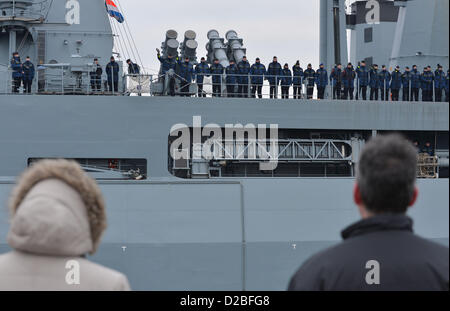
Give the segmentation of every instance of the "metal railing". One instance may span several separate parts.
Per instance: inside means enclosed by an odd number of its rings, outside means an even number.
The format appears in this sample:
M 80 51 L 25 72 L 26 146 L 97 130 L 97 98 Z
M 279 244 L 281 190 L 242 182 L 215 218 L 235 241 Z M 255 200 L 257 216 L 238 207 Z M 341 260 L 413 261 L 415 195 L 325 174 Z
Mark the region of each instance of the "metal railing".
M 261 75 L 248 75 L 234 74 L 230 77 L 225 74 L 194 74 L 194 80 L 198 87 L 198 93 L 194 96 L 201 97 L 227 97 L 231 98 L 235 97 L 240 98 L 267 98 L 300 99 L 307 98 L 307 91 L 308 87 L 303 79 L 294 85 L 292 82 L 287 85 L 283 76 Z M 199 77 L 203 77 L 203 83 L 198 83 Z M 293 79 L 293 77 L 287 77 L 287 79 Z M 326 94 L 330 93 L 327 90 Z
M 289 139 L 287 140 L 280 140 L 274 141 L 268 140 L 264 141 L 256 140 L 216 140 L 208 147 L 211 160 L 234 160 L 257 161 L 265 160 L 269 159 L 273 160 L 301 162 L 347 162 L 352 161 L 352 145 L 351 141 L 342 140 L 312 139 Z M 193 145 L 192 152 L 199 155 L 203 153 L 202 148 L 204 148 L 203 144 Z M 275 153 L 270 148 L 278 148 Z
M 66 95 L 124 95 L 126 88 L 123 84 L 126 80 L 124 77 L 122 84 L 120 78 L 117 83 L 113 80 L 108 80 L 104 74 L 102 77 L 92 77 L 90 72 L 81 72 L 75 73 L 71 72 L 68 64 L 59 64 L 48 67 L 38 67 L 35 71 L 35 75 L 31 82 L 31 89 L 28 93 L 24 79 L 13 79 L 14 71 L 10 69 L 4 70 L 0 70 L 0 93 L 13 95 L 20 94 Z
M 430 179 L 434 179 L 439 177 L 438 172 L 439 168 L 438 157 L 436 156 L 430 156 L 429 154 L 425 153 L 420 153 L 418 157 L 417 173 L 417 177 L 419 178 Z
M 117 82 L 113 80 L 105 79 L 104 74 L 100 77 L 92 77 L 90 72 L 82 72 L 74 73 L 70 71 L 68 65 L 61 64 L 53 67 L 39 68 L 36 70 L 37 92 L 39 94 L 54 95 L 122 95 L 123 86 L 121 88 L 120 80 Z
M 184 78 L 173 72 L 172 78 L 177 82 L 173 84 L 174 95 L 200 97 L 256 98 L 307 99 L 319 99 L 319 90 L 315 81 L 314 86 L 309 85 L 309 81 L 299 77 L 300 84 L 283 85 L 283 76 L 257 75 L 233 75 L 231 78 L 225 74 L 193 74 L 193 81 L 184 85 L 184 91 L 181 82 L 188 82 Z M 36 94 L 63 95 L 129 95 L 134 94 L 141 95 L 146 94 L 153 96 L 169 95 L 169 91 L 164 92 L 164 87 L 169 87 L 167 81 L 165 86 L 160 83 L 164 80 L 165 75 L 125 74 L 118 82 L 112 81 L 110 86 L 107 76 L 103 74 L 101 78 L 92 78 L 90 72 L 86 71 L 75 74 L 71 72 L 69 64 L 56 64 L 52 65 L 39 66 L 36 70 L 35 77 L 32 82 L 31 93 Z M 371 87 L 366 87 L 366 96 L 363 96 L 363 90 L 360 86 L 359 78 L 357 79 L 353 90 L 353 96 L 344 96 L 344 87 L 337 93 L 333 82 L 323 89 L 323 99 L 352 100 L 370 100 Z M 0 68 L 0 94 L 27 94 L 23 80 L 19 82 L 13 79 L 13 70 Z M 401 87 L 398 91 L 398 101 L 411 101 L 417 97 L 417 101 L 437 101 L 435 83 L 434 80 L 431 84 L 431 90 L 426 94 L 422 88 L 417 89 L 417 96 L 413 96 L 414 91 L 410 84 L 410 88 Z M 382 88 L 377 89 L 378 97 L 372 97 L 373 101 L 393 101 L 392 90 L 387 82 L 384 97 Z M 442 90 L 441 102 L 445 101 L 446 93 Z M 199 77 L 203 77 L 203 83 L 198 83 Z M 253 83 L 258 80 L 263 83 Z M 406 89 L 409 94 L 403 94 Z M 341 97 L 334 97 L 338 93 Z
M 296 84 L 290 83 L 284 83 L 285 79 L 283 76 L 259 75 L 243 75 L 235 74 L 230 77 L 225 74 L 194 74 L 192 81 L 188 85 L 196 85 L 198 90 L 196 93 L 191 92 L 184 94 L 177 89 L 178 85 L 174 86 L 176 95 L 181 95 L 199 97 L 258 98 L 304 99 L 326 99 L 349 100 L 398 101 L 411 101 L 417 97 L 417 101 L 436 101 L 435 84 L 433 80 L 427 99 L 423 88 L 417 88 L 417 96 L 413 96 L 414 89 L 412 87 L 406 88 L 402 85 L 397 91 L 391 88 L 389 82 L 385 82 L 385 87 L 377 87 L 374 95 L 371 100 L 371 86 L 361 87 L 360 79 L 356 77 L 353 88 L 346 88 L 342 86 L 340 90 L 336 90 L 336 87 L 333 82 L 324 87 L 319 88 L 315 79 L 305 79 L 302 77 L 288 77 L 288 79 L 298 78 L 301 82 Z M 174 78 L 180 81 L 185 79 L 174 73 Z M 203 77 L 203 83 L 198 83 L 199 77 Z M 259 79 L 263 83 L 253 83 Z M 156 83 L 159 79 L 151 81 L 152 84 Z M 440 100 L 444 102 L 445 93 Z M 155 93 L 150 95 L 161 95 Z M 243 80 L 247 83 L 239 82 Z

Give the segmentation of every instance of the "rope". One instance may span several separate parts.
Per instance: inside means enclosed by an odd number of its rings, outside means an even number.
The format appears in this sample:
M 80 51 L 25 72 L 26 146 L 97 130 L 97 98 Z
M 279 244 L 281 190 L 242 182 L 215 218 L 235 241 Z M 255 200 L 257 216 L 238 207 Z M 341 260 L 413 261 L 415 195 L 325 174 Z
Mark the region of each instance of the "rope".
M 122 41 L 124 37 L 119 25 L 115 25 L 116 33 L 117 34 L 122 46 L 123 51 L 124 53 L 122 54 L 129 56 L 130 54 L 128 50 L 128 48 L 125 42 L 123 41 Z M 113 25 L 115 22 L 115 20 L 112 20 Z M 123 50 L 123 46 L 125 47 Z M 120 32 L 120 36 L 119 34 Z
M 127 28 L 126 30 L 124 26 L 124 33 L 125 33 L 128 45 L 130 48 L 131 54 L 129 54 L 130 57 L 132 53 L 132 55 L 134 60 L 137 61 L 138 61 L 134 52 L 134 50 L 130 41 L 130 37 L 129 39 Z M 119 1 L 117 1 L 117 2 L 119 6 L 120 10 L 122 10 L 122 13 L 125 14 L 123 11 Z M 121 27 L 120 25 L 119 27 Z M 131 33 L 130 34 L 131 36 Z M 125 40 L 125 37 L 124 38 Z
M 140 65 L 144 70 L 144 74 L 146 73 L 145 70 L 139 51 L 137 47 L 133 36 L 131 30 L 127 21 L 127 19 L 125 19 L 125 24 L 129 33 L 130 33 L 131 40 L 133 44 L 134 50 L 135 50 L 138 57 L 138 59 L 135 55 L 135 61 L 140 63 Z M 119 7 L 123 14 L 126 15 L 124 10 L 123 9 L 119 0 L 117 0 Z M 133 54 L 134 56 L 134 53 Z
M 29 35 L 29 31 L 27 31 L 25 36 L 23 38 L 17 50 L 20 52 L 24 45 L 26 40 L 27 39 Z
M 123 55 L 125 51 L 124 51 L 120 37 L 121 36 L 119 36 L 113 21 L 110 18 L 110 22 L 112 29 L 114 37 L 114 45 L 119 53 L 119 58 L 120 60 L 122 53 Z
M 53 0 L 51 0 L 51 2 L 49 6 L 46 14 L 45 18 L 46 22 L 51 8 L 53 4 Z

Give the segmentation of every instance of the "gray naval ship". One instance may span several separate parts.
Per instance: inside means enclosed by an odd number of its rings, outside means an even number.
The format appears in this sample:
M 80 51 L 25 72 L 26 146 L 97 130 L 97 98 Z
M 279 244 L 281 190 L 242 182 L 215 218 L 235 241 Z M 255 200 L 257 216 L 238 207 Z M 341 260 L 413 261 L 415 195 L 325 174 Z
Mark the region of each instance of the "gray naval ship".
M 103 84 L 100 90 L 92 90 L 89 80 L 94 58 L 98 58 L 103 68 L 115 54 L 122 66 L 123 59 L 116 53 L 126 34 L 118 31 L 119 23 L 106 14 L 104 0 L 0 0 L 0 196 L 0 252 L 9 251 L 6 241 L 8 227 L 7 198 L 18 175 L 36 160 L 47 158 L 75 159 L 98 181 L 107 201 L 108 227 L 99 252 L 91 259 L 126 273 L 134 290 L 284 290 L 292 274 L 302 262 L 314 253 L 339 242 L 341 229 L 360 218 L 352 202 L 355 168 L 360 150 L 371 136 L 397 131 L 421 144 L 431 142 L 436 157 L 423 156 L 418 171 L 419 202 L 410 212 L 418 235 L 449 245 L 449 191 L 448 170 L 449 138 L 449 103 L 352 101 L 291 99 L 287 100 L 271 99 L 166 96 L 170 79 L 175 78 L 177 94 L 180 81 L 174 72 L 151 76 L 142 71 L 139 75 L 126 75 L 120 65 L 119 90 L 110 92 Z M 420 65 L 440 63 L 448 67 L 448 0 L 386 1 L 354 1 L 350 11 L 346 10 L 344 1 L 321 0 L 321 60 L 330 70 L 333 64 L 347 61 L 347 29 L 352 34 L 350 57 L 394 64 L 399 60 Z M 32 94 L 12 93 L 10 57 L 17 49 L 22 57 L 29 55 L 37 67 Z M 239 61 L 245 52 L 243 42 L 233 30 L 222 39 L 217 31 L 209 31 L 208 58 L 217 58 L 225 65 L 232 59 Z M 176 31 L 168 31 L 162 47 L 163 56 L 171 52 L 196 62 L 197 45 L 194 32 L 188 31 L 180 45 Z M 414 31 L 416 36 L 423 36 L 419 50 L 403 39 L 395 45 L 382 35 L 409 38 Z M 429 22 L 444 21 L 442 38 L 430 34 Z M 192 83 L 188 92 L 195 96 L 198 87 Z M 370 32 L 379 49 L 371 48 Z M 423 20 L 416 14 L 426 14 L 432 20 Z M 204 150 L 215 150 L 207 157 Z

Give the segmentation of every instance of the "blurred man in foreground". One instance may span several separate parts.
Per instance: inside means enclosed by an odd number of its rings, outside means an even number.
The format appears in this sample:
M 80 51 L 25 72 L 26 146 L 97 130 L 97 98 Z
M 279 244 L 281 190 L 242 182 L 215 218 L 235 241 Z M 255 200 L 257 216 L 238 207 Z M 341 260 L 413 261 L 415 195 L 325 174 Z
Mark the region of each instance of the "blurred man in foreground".
M 373 138 L 363 150 L 358 166 L 357 179 L 354 191 L 354 200 L 363 219 L 342 231 L 343 242 L 310 258 L 291 279 L 289 290 L 294 291 L 416 291 L 420 290 L 435 291 L 449 291 L 449 249 L 443 246 L 419 237 L 413 233 L 413 220 L 406 215 L 407 210 L 414 205 L 418 195 L 418 189 L 416 188 L 417 152 L 412 144 L 398 135 Z

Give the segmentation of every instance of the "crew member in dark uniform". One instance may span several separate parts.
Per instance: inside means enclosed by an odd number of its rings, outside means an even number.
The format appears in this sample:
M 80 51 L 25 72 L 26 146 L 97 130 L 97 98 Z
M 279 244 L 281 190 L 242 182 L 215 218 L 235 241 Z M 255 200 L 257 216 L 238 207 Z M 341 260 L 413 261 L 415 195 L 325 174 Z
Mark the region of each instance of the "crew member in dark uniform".
M 292 84 L 292 73 L 290 69 L 289 70 L 289 66 L 287 63 L 284 65 L 284 69 L 282 70 L 281 83 L 282 95 L 282 99 L 289 99 L 289 91 L 290 87 Z
M 358 67 L 356 71 L 358 78 L 358 84 L 357 99 L 361 99 L 359 97 L 360 92 L 362 95 L 362 100 L 366 100 L 367 98 L 367 87 L 369 84 L 369 72 L 367 68 L 366 63 L 365 61 L 361 61 L 361 63 Z
M 399 99 L 399 95 L 400 89 L 402 85 L 402 74 L 400 71 L 400 66 L 396 66 L 395 70 L 392 72 L 391 76 L 391 80 L 390 87 L 391 91 L 392 101 L 398 101 Z
M 103 70 L 100 64 L 99 63 L 97 58 L 95 58 L 92 70 L 90 73 L 90 79 L 91 87 L 93 91 L 101 91 L 101 86 Z
M 10 63 L 12 71 L 12 78 L 13 82 L 12 89 L 13 93 L 19 93 L 19 89 L 21 85 L 23 76 L 21 59 L 18 52 L 14 52 Z
M 348 99 L 353 100 L 354 92 L 354 81 L 356 77 L 356 73 L 352 64 L 350 62 L 347 67 L 343 72 L 342 74 L 343 78 L 342 77 L 344 88 L 344 99 Z
M 318 90 L 318 99 L 324 99 L 325 93 L 326 88 L 328 84 L 328 75 L 327 71 L 324 67 L 324 64 L 320 64 L 320 68 L 316 71 L 316 82 Z
M 214 59 L 214 63 L 212 64 L 210 68 L 210 72 L 212 76 L 213 92 L 213 97 L 221 97 L 222 91 L 222 80 L 225 68 L 221 65 L 218 59 Z
M 246 56 L 244 56 L 242 60 L 237 64 L 239 74 L 238 81 L 238 97 L 241 97 L 248 98 L 249 92 L 249 78 L 250 68 L 251 68 Z
M 236 86 L 238 79 L 237 74 L 238 76 L 238 68 L 235 63 L 234 60 L 230 60 L 230 64 L 226 69 L 226 76 L 227 92 L 227 96 L 230 97 L 235 97 L 236 90 Z
M 307 92 L 307 99 L 312 99 L 313 97 L 314 88 L 315 84 L 315 72 L 312 68 L 312 64 L 308 64 L 307 68 L 304 72 L 304 80 L 306 84 Z
M 128 65 L 128 74 L 131 75 L 139 75 L 140 73 L 140 66 L 138 64 L 134 63 L 129 59 L 126 61 Z
M 378 65 L 376 64 L 375 63 L 369 73 L 370 99 L 371 101 L 374 100 L 378 101 L 379 95 L 379 85 L 380 87 L 379 78 Z
M 405 72 L 402 75 L 403 96 L 402 100 L 405 101 L 410 101 L 410 94 L 411 90 L 410 86 L 411 82 L 411 74 L 410 69 L 408 66 L 405 68 Z
M 206 97 L 206 93 L 203 90 L 203 85 L 205 76 L 209 76 L 210 72 L 210 68 L 206 61 L 205 57 L 202 57 L 200 63 L 196 66 L 195 71 L 195 79 L 197 83 L 198 89 L 198 97 Z
M 256 59 L 255 63 L 251 66 L 250 71 L 252 87 L 251 94 L 252 94 L 252 98 L 256 98 L 256 94 L 258 94 L 258 98 L 262 98 L 263 97 L 262 93 L 262 89 L 264 80 L 264 75 L 266 75 L 266 67 L 260 62 L 260 58 L 256 58 Z
M 342 88 L 342 66 L 341 64 L 337 64 L 330 74 L 330 79 L 332 83 L 333 89 L 333 99 L 338 99 L 338 100 L 342 99 L 342 94 L 341 96 Z
M 411 73 L 411 101 L 419 101 L 419 93 L 421 86 L 421 75 L 419 71 L 417 70 L 417 66 L 415 65 L 413 65 Z
M 26 93 L 30 94 L 31 92 L 33 80 L 35 76 L 35 69 L 34 65 L 31 61 L 29 56 L 27 56 L 25 61 L 22 66 L 23 78 L 24 93 Z
M 107 80 L 110 93 L 111 92 L 118 92 L 119 74 L 119 66 L 114 57 L 110 57 L 110 63 L 107 64 L 106 68 Z
M 166 73 L 170 71 L 171 69 L 174 73 L 176 70 L 178 58 L 170 54 L 167 55 L 167 57 L 162 57 L 159 49 L 156 49 L 157 53 L 157 57 L 161 64 L 161 70 L 160 74 L 161 74 L 160 78 L 163 84 L 165 84 Z M 170 75 L 169 79 L 170 79 L 168 83 L 169 85 L 169 95 L 171 96 L 175 96 L 175 77 Z
M 180 91 L 182 96 L 190 96 L 189 93 L 189 87 L 192 82 L 194 71 L 193 65 L 191 63 L 189 57 L 185 57 L 184 61 L 179 61 L 177 69 L 177 72 L 181 81 L 180 82 Z
M 446 79 L 446 75 L 444 71 L 442 66 L 438 64 L 438 67 L 435 73 L 434 79 L 435 83 L 435 101 L 438 102 L 442 102 L 442 94 L 445 88 Z
M 269 81 L 270 87 L 270 98 L 277 98 L 278 96 L 278 86 L 280 83 L 280 77 L 282 74 L 282 68 L 280 64 L 277 60 L 276 56 L 273 57 L 273 62 L 269 64 L 268 68 L 267 69 L 267 80 Z
M 302 95 L 302 87 L 303 77 L 304 73 L 302 68 L 300 65 L 300 61 L 297 61 L 295 65 L 294 65 L 292 69 L 293 77 L 293 95 L 294 99 L 301 99 Z

